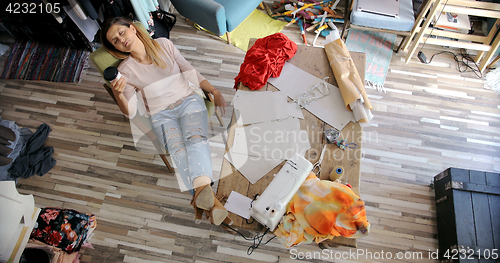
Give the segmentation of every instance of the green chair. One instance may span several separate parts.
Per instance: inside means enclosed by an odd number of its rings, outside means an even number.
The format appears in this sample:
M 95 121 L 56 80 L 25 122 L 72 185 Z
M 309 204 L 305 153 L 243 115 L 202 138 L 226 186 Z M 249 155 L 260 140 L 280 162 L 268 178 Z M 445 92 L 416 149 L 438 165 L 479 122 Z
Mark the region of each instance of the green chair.
M 143 139 L 144 136 L 151 141 L 157 153 L 161 153 L 160 156 L 170 172 L 174 172 L 174 170 L 166 157 L 168 153 L 162 143 L 158 139 L 152 130 L 152 128 L 148 117 L 137 114 L 134 118 L 129 120 L 131 125 L 133 135 L 138 135 L 138 139 L 134 136 L 134 141 L 136 144 L 136 149 L 140 152 L 142 148 L 137 148 L 137 142 Z M 104 70 L 108 67 L 113 66 L 118 67 L 122 60 L 114 57 L 103 47 L 101 47 L 90 54 L 90 59 L 102 76 Z M 204 91 L 202 92 L 205 94 L 199 94 L 200 96 L 204 96 L 209 118 L 215 113 L 222 127 L 224 123 L 219 113 L 215 110 L 215 106 L 212 95 Z M 117 102 L 112 91 L 110 83 L 105 81 L 104 87 L 115 102 Z M 143 25 L 139 22 L 135 22 L 134 25 L 141 30 L 146 31 Z M 134 127 L 139 132 L 134 134 Z M 151 154 L 151 151 L 147 152 Z

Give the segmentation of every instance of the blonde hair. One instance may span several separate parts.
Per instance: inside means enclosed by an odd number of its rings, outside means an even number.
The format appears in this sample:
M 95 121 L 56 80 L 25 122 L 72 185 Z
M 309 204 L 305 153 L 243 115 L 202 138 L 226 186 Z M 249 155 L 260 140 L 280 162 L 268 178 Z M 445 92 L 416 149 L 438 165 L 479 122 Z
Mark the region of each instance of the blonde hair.
M 131 54 L 124 52 L 120 51 L 115 48 L 114 45 L 109 42 L 106 36 L 110 28 L 115 24 L 128 27 L 133 26 L 136 28 L 136 34 L 138 38 L 144 45 L 147 57 L 157 66 L 161 68 L 167 68 L 167 63 L 161 58 L 165 53 L 159 43 L 158 43 L 151 38 L 148 33 L 133 25 L 133 22 L 126 18 L 121 17 L 109 18 L 111 19 L 106 20 L 101 29 L 101 42 L 108 52 L 115 57 L 119 59 L 123 59 L 127 58 Z

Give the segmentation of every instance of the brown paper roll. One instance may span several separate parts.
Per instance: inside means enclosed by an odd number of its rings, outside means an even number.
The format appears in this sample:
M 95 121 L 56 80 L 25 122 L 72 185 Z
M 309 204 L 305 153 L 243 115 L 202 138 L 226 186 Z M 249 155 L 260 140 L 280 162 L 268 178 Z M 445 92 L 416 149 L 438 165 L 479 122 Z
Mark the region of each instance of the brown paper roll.
M 370 110 L 372 107 L 365 90 L 363 81 L 361 79 L 353 61 L 347 48 L 342 40 L 338 39 L 325 45 L 325 51 L 330 62 L 330 66 L 336 79 L 338 86 L 347 108 L 350 109 L 349 104 L 360 98 L 360 92 L 365 104 Z

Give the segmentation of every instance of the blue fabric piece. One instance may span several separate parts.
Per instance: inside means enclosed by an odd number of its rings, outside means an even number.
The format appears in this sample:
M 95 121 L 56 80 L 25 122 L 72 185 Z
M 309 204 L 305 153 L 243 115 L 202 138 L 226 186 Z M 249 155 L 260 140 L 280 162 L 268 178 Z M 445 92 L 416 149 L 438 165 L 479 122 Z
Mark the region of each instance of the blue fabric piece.
M 410 31 L 414 25 L 415 19 L 414 15 L 413 8 L 412 0 L 400 0 L 400 11 L 399 18 L 395 18 L 381 15 L 374 14 L 353 10 L 351 13 L 350 20 L 351 24 L 361 26 L 377 28 L 400 31 Z M 354 7 L 358 6 L 357 5 L 357 0 L 355 0 Z
M 18 157 L 13 163 L 8 172 L 13 176 L 19 178 L 19 177 L 28 178 L 36 174 L 42 176 L 52 169 L 57 162 L 52 158 L 53 148 L 52 146 L 43 146 L 51 130 L 50 126 L 45 123 L 43 123 L 32 136 L 31 135 L 22 149 Z
M 226 11 L 226 23 L 227 31 L 230 32 L 234 30 L 243 20 L 247 18 L 252 11 L 257 8 L 257 6 L 263 1 L 255 0 L 238 1 L 218 0 L 213 0 L 223 6 Z
M 30 129 L 26 128 L 20 129 L 14 121 L 2 120 L 0 117 L 0 125 L 8 128 L 12 130 L 16 136 L 16 139 L 9 145 L 6 146 L 14 150 L 6 157 L 13 159 L 10 164 L 4 166 L 0 166 L 0 181 L 14 181 L 18 178 L 11 175 L 8 170 L 9 170 L 15 161 L 18 157 L 28 138 L 32 136 L 33 134 Z

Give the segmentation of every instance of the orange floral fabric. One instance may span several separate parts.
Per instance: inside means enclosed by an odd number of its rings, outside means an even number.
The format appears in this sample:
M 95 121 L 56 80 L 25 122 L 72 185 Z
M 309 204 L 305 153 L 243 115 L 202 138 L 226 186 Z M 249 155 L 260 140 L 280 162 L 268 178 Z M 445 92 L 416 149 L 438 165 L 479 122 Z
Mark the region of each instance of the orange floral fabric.
M 342 236 L 350 238 L 356 238 L 368 235 L 370 224 L 367 220 L 364 202 L 348 187 L 342 184 L 317 178 L 315 174 L 311 172 L 308 177 L 288 204 L 286 213 L 274 233 L 285 246 L 289 248 L 302 243 L 310 243 L 314 241 L 318 243 L 337 236 Z

